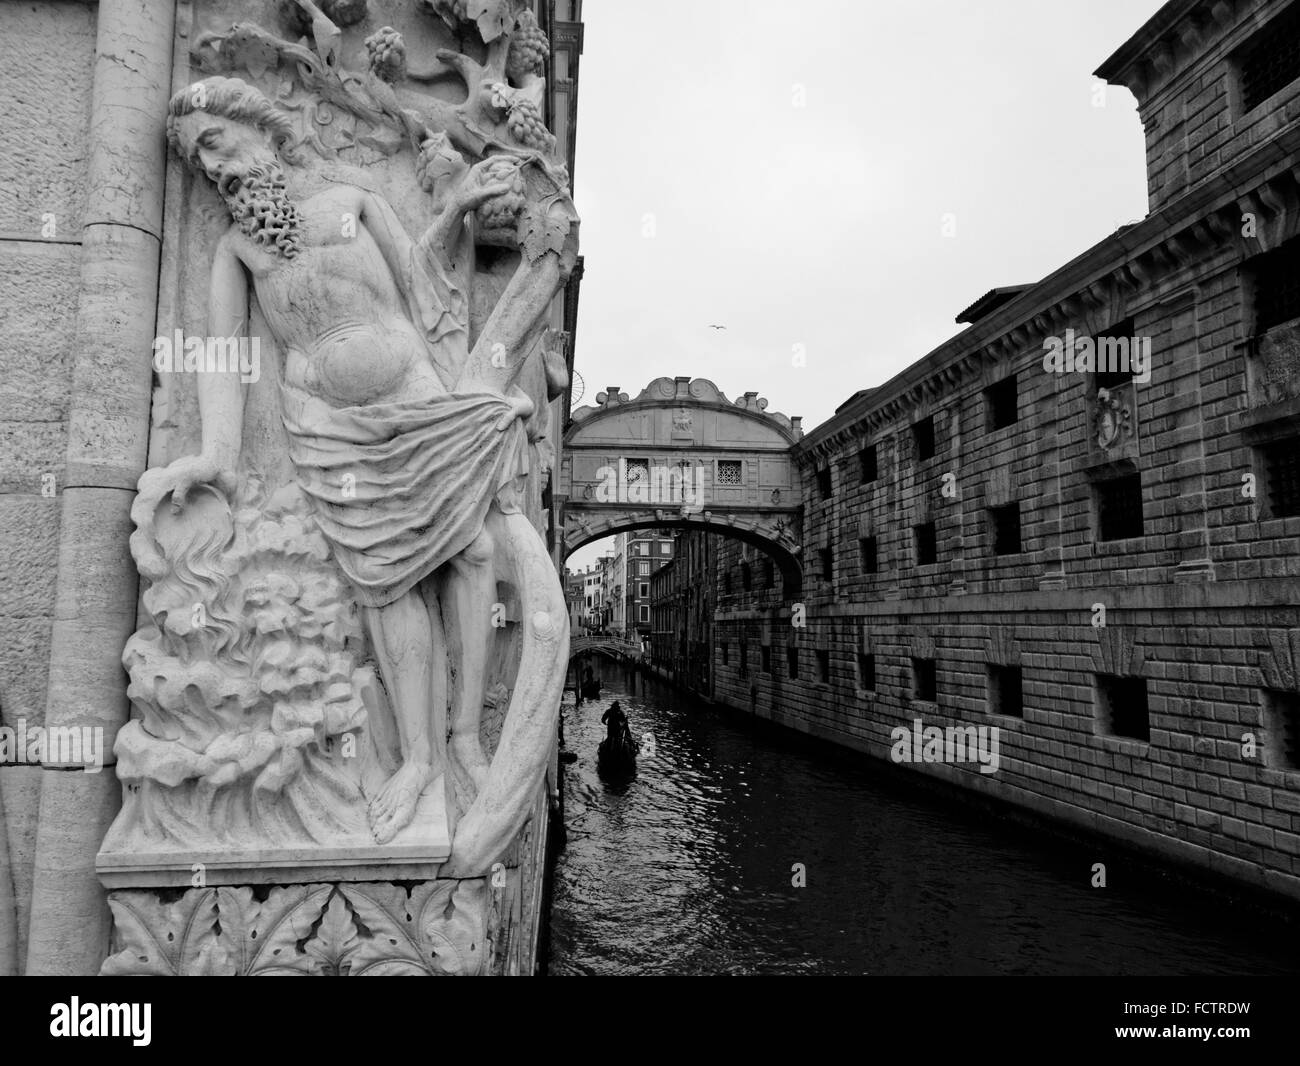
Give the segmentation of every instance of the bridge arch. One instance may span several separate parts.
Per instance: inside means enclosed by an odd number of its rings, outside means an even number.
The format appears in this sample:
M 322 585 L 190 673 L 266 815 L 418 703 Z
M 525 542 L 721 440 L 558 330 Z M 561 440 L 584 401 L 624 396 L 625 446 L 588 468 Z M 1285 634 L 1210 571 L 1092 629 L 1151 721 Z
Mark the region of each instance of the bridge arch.
M 708 379 L 663 378 L 651 382 L 634 400 L 614 386 L 596 395 L 596 405 L 576 409 L 565 431 L 563 459 L 554 503 L 560 512 L 566 557 L 587 543 L 623 532 L 653 527 L 699 529 L 748 542 L 774 558 L 788 593 L 797 596 L 802 585 L 800 473 L 790 450 L 803 437 L 799 419 L 767 411 L 767 401 L 750 392 L 733 401 Z

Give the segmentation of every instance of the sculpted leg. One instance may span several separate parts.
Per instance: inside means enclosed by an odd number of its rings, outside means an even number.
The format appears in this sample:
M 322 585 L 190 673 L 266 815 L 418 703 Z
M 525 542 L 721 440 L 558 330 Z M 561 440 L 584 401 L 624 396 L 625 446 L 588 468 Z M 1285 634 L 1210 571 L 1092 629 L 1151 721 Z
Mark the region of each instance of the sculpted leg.
M 396 723 L 403 763 L 372 801 L 368 810 L 371 829 L 378 843 L 386 843 L 412 819 L 421 793 L 445 762 L 442 739 L 445 735 L 445 700 L 435 699 L 433 636 L 427 609 L 420 593 L 414 589 L 383 608 L 364 608 L 363 613 Z
M 459 650 L 459 685 L 451 720 L 450 752 L 460 771 L 469 775 L 476 792 L 486 777 L 488 766 L 480 741 L 480 723 L 486 691 L 487 654 L 492 630 L 492 613 L 497 594 L 493 561 L 495 546 L 491 533 L 485 528 L 469 546 L 449 563 L 446 586 L 447 602 Z

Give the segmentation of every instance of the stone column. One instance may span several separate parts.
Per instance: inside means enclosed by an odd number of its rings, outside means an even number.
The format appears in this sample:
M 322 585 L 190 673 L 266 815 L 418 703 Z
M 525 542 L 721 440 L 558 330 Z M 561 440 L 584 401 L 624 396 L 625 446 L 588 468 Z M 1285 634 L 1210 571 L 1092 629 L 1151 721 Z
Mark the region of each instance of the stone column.
M 130 505 L 146 462 L 151 386 L 151 347 L 155 329 L 166 145 L 163 129 L 172 71 L 174 4 L 155 0 L 100 0 L 97 18 L 96 58 L 88 151 L 88 197 L 84 220 L 76 344 L 46 719 L 47 726 L 100 727 L 106 755 L 129 710 L 120 653 L 137 620 L 137 577 L 128 549 Z M 96 774 L 47 762 L 43 768 L 27 965 L 28 974 L 94 975 L 106 953 L 110 926 L 105 896 L 94 871 L 94 857 L 120 803 L 119 784 L 110 766 Z

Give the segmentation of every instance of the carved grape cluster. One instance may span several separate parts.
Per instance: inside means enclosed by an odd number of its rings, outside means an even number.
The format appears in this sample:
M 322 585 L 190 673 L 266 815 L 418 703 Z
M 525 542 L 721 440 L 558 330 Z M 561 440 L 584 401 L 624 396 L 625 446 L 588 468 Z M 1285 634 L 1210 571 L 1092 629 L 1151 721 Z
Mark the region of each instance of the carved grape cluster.
M 513 138 L 522 145 L 540 152 L 550 152 L 555 144 L 555 137 L 548 132 L 536 106 L 530 99 L 501 82 L 486 83 L 480 90 L 484 106 L 494 112 L 507 114 L 507 128 Z
M 488 161 L 481 180 L 484 184 L 509 183 L 510 191 L 487 201 L 476 209 L 476 219 L 483 230 L 498 230 L 513 229 L 525 202 L 525 186 L 517 160 L 506 158 L 496 158 Z
M 544 64 L 550 53 L 549 44 L 546 34 L 541 29 L 532 11 L 525 11 L 519 18 L 510 42 L 506 71 L 511 80 L 518 82 L 527 75 L 542 72 Z
M 370 69 L 378 78 L 391 84 L 397 82 L 404 76 L 406 69 L 406 49 L 401 33 L 386 25 L 365 39 L 365 44 L 368 52 Z

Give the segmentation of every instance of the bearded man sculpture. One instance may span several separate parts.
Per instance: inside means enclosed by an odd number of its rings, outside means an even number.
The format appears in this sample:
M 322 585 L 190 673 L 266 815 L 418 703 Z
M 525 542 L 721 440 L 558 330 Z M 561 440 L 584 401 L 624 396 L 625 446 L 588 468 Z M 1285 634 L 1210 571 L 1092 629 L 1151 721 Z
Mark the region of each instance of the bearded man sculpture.
M 256 89 L 239 79 L 212 76 L 176 94 L 169 107 L 168 141 L 189 165 L 212 181 L 233 219 L 216 246 L 210 275 L 207 334 L 221 339 L 237 335 L 250 323 L 250 287 L 281 356 L 280 406 L 294 472 L 331 554 L 354 592 L 387 698 L 400 751 L 400 767 L 366 800 L 373 839 L 385 844 L 411 822 L 421 796 L 440 776 L 476 803 L 464 810 L 452 854 L 468 874 L 490 860 L 513 830 L 503 812 L 526 809 L 540 779 L 537 745 L 548 747 L 548 706 L 558 701 L 567 653 L 567 620 L 557 578 L 537 530 L 511 503 L 511 485 L 527 470 L 525 422 L 535 406 L 518 388 L 505 394 L 468 375 L 468 299 L 458 286 L 452 250 L 462 243 L 465 214 L 511 190 L 484 161 L 442 196 L 443 210 L 420 241 L 411 240 L 393 208 L 379 195 L 296 167 L 290 119 Z M 173 511 L 183 511 L 197 486 L 212 485 L 231 495 L 241 448 L 244 397 L 236 374 L 196 375 L 202 434 L 200 452 L 144 474 L 132 516 L 145 531 L 170 494 Z M 498 752 L 505 765 L 489 767 L 479 736 L 498 577 L 512 578 L 520 593 L 523 628 L 521 661 Z M 537 333 L 530 324 L 502 342 L 517 359 Z

